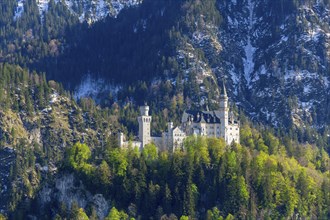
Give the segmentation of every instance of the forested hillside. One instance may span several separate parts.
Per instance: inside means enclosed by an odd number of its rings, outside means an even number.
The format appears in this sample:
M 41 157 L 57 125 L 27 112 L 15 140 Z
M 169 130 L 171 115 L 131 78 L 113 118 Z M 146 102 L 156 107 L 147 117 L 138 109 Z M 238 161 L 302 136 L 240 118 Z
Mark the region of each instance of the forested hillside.
M 174 219 L 186 216 L 197 219 L 246 218 L 276 218 L 296 216 L 310 218 L 329 218 L 330 163 L 328 154 L 321 144 L 298 143 L 298 139 L 263 126 L 254 126 L 241 112 L 241 145 L 233 144 L 227 147 L 222 139 L 208 139 L 200 137 L 191 137 L 186 140 L 184 150 L 173 152 L 157 152 L 155 145 L 147 145 L 141 153 L 136 149 L 118 149 L 116 133 L 119 129 L 125 132 L 136 132 L 137 106 L 129 105 L 122 109 L 116 104 L 108 109 L 103 109 L 95 105 L 91 99 L 83 99 L 77 104 L 61 86 L 53 81 L 46 82 L 44 74 L 31 73 L 17 66 L 3 64 L 0 69 L 1 87 L 1 131 L 0 160 L 8 163 L 0 163 L 1 193 L 1 212 L 14 219 L 24 219 L 28 216 L 34 216 L 41 219 L 76 219 L 78 215 L 94 219 L 119 215 L 121 219 L 134 218 Z M 160 130 L 165 129 L 166 122 L 153 123 L 153 129 Z M 156 121 L 164 117 L 163 112 L 153 110 L 153 115 Z M 324 137 L 319 143 L 328 144 L 328 137 Z
M 0 219 L 251 219 L 330 219 L 330 110 L 330 0 L 240 0 L 127 0 L 1 0 L 0 8 Z M 134 148 L 119 149 L 117 132 L 122 132 L 133 142 L 137 133 L 138 106 L 147 100 L 152 117 L 152 130 L 156 136 L 164 131 L 169 120 L 178 125 L 184 110 L 217 110 L 222 82 L 227 87 L 231 108 L 241 121 L 241 143 L 227 146 L 222 139 L 209 139 L 202 137 L 188 137 L 183 150 L 159 152 L 151 143 L 141 152 Z
M 140 154 L 136 149 L 127 149 L 109 148 L 105 149 L 103 159 L 93 160 L 87 145 L 76 144 L 69 150 L 66 160 L 67 166 L 71 167 L 77 178 L 84 180 L 85 187 L 93 194 L 101 194 L 109 199 L 109 203 L 113 205 L 112 210 L 118 209 L 122 211 L 120 219 L 136 218 L 149 219 L 184 219 L 184 215 L 190 219 L 236 219 L 256 218 L 267 219 L 292 218 L 296 217 L 325 219 L 329 218 L 329 197 L 330 193 L 329 170 L 329 157 L 327 153 L 310 145 L 299 146 L 286 138 L 284 143 L 265 130 L 260 133 L 246 124 L 242 130 L 243 145 L 236 145 L 226 146 L 223 140 L 194 137 L 188 138 L 185 143 L 185 151 L 177 151 L 172 154 L 168 152 L 157 152 L 155 145 L 147 145 Z M 57 209 L 52 206 L 52 214 L 56 213 L 58 218 L 72 217 L 76 215 L 73 208 L 69 209 L 63 205 Z M 88 202 L 84 208 L 89 216 L 95 215 L 97 205 Z M 50 196 L 53 203 L 55 199 L 56 190 L 52 190 Z M 107 219 L 111 219 L 112 213 L 110 212 Z
M 34 72 L 30 73 L 26 70 L 18 66 L 14 66 L 6 64 L 0 64 L 0 71 L 0 152 L 1 164 L 0 162 L 1 181 L 0 188 L 1 198 L 6 198 L 0 200 L 0 210 L 5 213 L 16 210 L 18 204 L 24 200 L 29 198 L 33 198 L 36 192 L 44 180 L 50 181 L 53 174 L 57 173 L 59 163 L 61 163 L 66 148 L 73 145 L 76 141 L 83 141 L 94 146 L 102 146 L 109 139 L 111 135 L 110 131 L 116 131 L 115 128 L 119 128 L 118 120 L 110 117 L 109 109 L 100 109 L 96 107 L 93 101 L 89 99 L 81 100 L 78 105 L 71 97 L 69 93 L 64 91 L 60 85 L 53 81 L 47 82 L 44 74 L 40 75 Z

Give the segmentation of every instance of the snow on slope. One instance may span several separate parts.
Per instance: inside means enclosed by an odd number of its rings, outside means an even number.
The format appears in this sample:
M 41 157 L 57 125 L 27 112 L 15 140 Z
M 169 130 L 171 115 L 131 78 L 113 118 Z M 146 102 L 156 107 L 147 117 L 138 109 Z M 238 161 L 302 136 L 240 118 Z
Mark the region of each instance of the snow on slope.
M 17 6 L 15 11 L 14 20 L 15 21 L 19 18 L 20 18 L 24 11 L 24 0 L 17 0 Z
M 254 7 L 252 2 L 250 1 L 252 0 L 248 0 L 248 5 L 249 13 L 248 24 L 249 26 L 248 31 L 249 31 L 247 39 L 247 43 L 244 49 L 246 57 L 246 58 L 244 61 L 244 75 L 247 82 L 248 87 L 250 87 L 251 75 L 253 71 L 254 67 L 254 63 L 253 59 L 256 48 L 253 47 L 251 43 L 251 31 L 254 24 L 253 13 Z
M 88 21 L 88 23 L 92 23 L 105 18 L 106 16 L 116 17 L 122 9 L 140 4 L 143 0 L 112 0 L 108 1 L 102 0 L 65 0 L 64 3 L 68 8 L 75 16 L 79 17 L 80 22 Z M 44 13 L 48 10 L 49 2 L 51 0 L 36 0 L 38 7 L 41 20 L 43 20 Z M 15 11 L 14 20 L 16 20 L 20 18 L 24 11 L 24 4 L 25 0 L 17 0 L 17 6 Z M 82 6 L 82 11 L 78 11 L 78 5 Z M 55 4 L 62 3 L 62 2 L 58 0 L 55 0 Z
M 117 93 L 121 88 L 120 86 L 116 86 L 108 84 L 103 80 L 101 79 L 95 79 L 89 74 L 84 77 L 84 78 L 79 86 L 75 89 L 74 96 L 75 99 L 79 99 L 85 97 L 91 97 L 95 99 L 97 99 L 98 95 L 99 95 L 103 93 L 112 94 L 117 94 Z
M 114 9 L 115 15 L 116 16 L 118 15 L 120 11 L 126 7 L 128 7 L 140 4 L 143 1 L 141 0 L 113 0 L 115 1 L 111 1 L 111 3 L 110 3 L 113 9 Z
M 81 0 L 80 4 L 82 5 L 82 11 L 77 11 L 77 2 L 76 2 L 72 0 L 65 0 L 65 3 L 71 12 L 75 15 L 79 17 L 80 22 L 88 21 L 86 22 L 91 23 L 92 23 L 97 21 L 103 19 L 108 16 L 115 17 L 118 15 L 121 10 L 127 7 L 131 7 L 139 4 L 143 1 L 141 0 L 112 0 L 108 1 L 102 0 Z

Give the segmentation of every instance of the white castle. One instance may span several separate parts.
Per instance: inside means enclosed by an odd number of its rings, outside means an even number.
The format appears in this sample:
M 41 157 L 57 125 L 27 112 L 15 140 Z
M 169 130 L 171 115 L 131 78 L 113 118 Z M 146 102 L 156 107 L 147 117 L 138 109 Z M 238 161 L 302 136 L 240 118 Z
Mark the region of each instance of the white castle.
M 187 136 L 196 135 L 219 138 L 223 138 L 228 145 L 233 142 L 240 143 L 239 134 L 239 130 L 240 126 L 239 121 L 234 118 L 234 115 L 231 111 L 229 115 L 228 98 L 225 87 L 223 84 L 222 92 L 220 96 L 220 105 L 218 110 L 214 111 L 193 111 L 189 110 L 184 112 L 182 116 L 181 125 L 177 127 L 173 127 L 173 122 L 169 122 L 167 132 L 163 132 L 161 137 L 152 137 L 150 130 L 152 118 L 149 114 L 149 106 L 145 105 L 140 107 L 140 116 L 138 117 L 139 129 L 139 136 L 138 134 L 139 141 L 125 141 L 123 133 L 119 133 L 119 146 L 122 147 L 129 147 L 127 146 L 137 147 L 141 150 L 146 144 L 153 143 L 161 150 L 168 150 L 173 151 L 178 148 L 182 148 L 184 140 Z

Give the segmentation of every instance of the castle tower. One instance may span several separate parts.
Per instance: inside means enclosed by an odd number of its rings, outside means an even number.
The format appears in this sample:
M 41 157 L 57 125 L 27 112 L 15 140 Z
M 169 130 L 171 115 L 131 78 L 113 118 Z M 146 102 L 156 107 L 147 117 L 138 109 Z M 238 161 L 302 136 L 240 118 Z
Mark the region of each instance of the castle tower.
M 119 147 L 123 147 L 124 145 L 124 134 L 121 132 L 119 132 L 118 137 L 118 141 Z
M 142 146 L 140 147 L 144 147 L 147 144 L 151 142 L 151 138 L 150 129 L 151 121 L 152 117 L 150 116 L 149 115 L 149 107 L 146 103 L 144 106 L 140 106 L 140 116 L 138 117 L 139 129 L 139 139 L 142 143 Z
M 219 107 L 220 115 L 221 124 L 220 127 L 220 131 L 221 137 L 225 139 L 227 143 L 226 129 L 228 126 L 228 110 L 229 112 L 228 105 L 228 97 L 226 91 L 225 84 L 223 83 L 222 85 L 220 97 L 220 109 Z
M 168 122 L 168 132 L 172 131 L 173 127 L 173 122 L 169 121 L 171 122 Z

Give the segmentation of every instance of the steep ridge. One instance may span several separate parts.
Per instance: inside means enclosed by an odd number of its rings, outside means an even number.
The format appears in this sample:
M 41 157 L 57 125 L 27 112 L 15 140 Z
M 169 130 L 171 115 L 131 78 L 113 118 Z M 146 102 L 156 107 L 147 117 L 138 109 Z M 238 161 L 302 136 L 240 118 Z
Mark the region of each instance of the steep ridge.
M 226 78 L 228 82 L 232 99 L 240 105 L 254 118 L 266 121 L 275 126 L 285 125 L 289 126 L 294 125 L 301 126 L 305 124 L 311 124 L 323 127 L 328 123 L 329 115 L 325 110 L 328 105 L 329 85 L 329 7 L 325 1 L 309 1 L 304 3 L 290 2 L 286 5 L 282 2 L 260 1 L 248 0 L 244 1 L 229 1 L 224 3 L 215 2 L 223 19 L 219 29 L 214 29 L 211 33 L 217 36 L 222 49 L 220 53 L 213 53 L 206 44 L 195 44 L 195 46 L 202 49 L 212 70 L 218 78 Z M 211 24 L 204 24 L 203 30 L 207 29 Z M 222 59 L 216 59 L 220 55 Z
M 35 73 L 31 74 L 19 67 L 1 63 L 0 68 L 0 162 L 0 197 L 2 198 L 0 202 L 0 213 L 7 213 L 16 209 L 18 204 L 35 196 L 35 192 L 39 189 L 41 183 L 57 173 L 60 168 L 67 147 L 78 141 L 93 144 L 95 146 L 103 146 L 111 139 L 110 136 L 120 128 L 119 122 L 108 110 L 97 108 L 92 100 L 82 99 L 78 104 L 65 93 L 59 84 L 55 83 L 54 81 L 46 82 L 45 76 L 39 75 Z
M 15 155 L 16 157 L 14 150 L 11 148 L 3 148 L 5 149 L 0 149 L 0 178 L 1 182 L 0 189 L 0 194 L 2 199 L 0 201 L 0 213 L 2 213 L 6 211 L 8 203 L 10 196 L 9 192 L 11 183 L 10 180 L 10 169 L 13 164 L 15 160 Z
M 21 38 L 23 46 L 18 46 L 13 43 L 3 43 L 3 54 L 2 59 L 21 64 L 46 72 L 48 77 L 64 82 L 69 89 L 80 91 L 75 94 L 89 94 L 81 89 L 91 87 L 83 79 L 89 79 L 111 85 L 98 85 L 104 88 L 110 88 L 101 93 L 111 93 L 115 100 L 122 98 L 120 94 L 137 98 L 128 91 L 129 86 L 138 87 L 146 81 L 149 94 L 155 94 L 147 98 L 152 100 L 161 95 L 153 88 L 159 88 L 164 80 L 168 80 L 172 87 L 172 93 L 179 93 L 185 98 L 189 98 L 195 106 L 211 105 L 217 101 L 218 89 L 217 84 L 222 81 L 226 81 L 232 103 L 240 105 L 249 116 L 277 127 L 302 127 L 306 125 L 322 129 L 328 125 L 330 118 L 330 113 L 326 110 L 329 106 L 329 40 L 329 2 L 325 0 L 311 0 L 302 2 L 291 0 L 289 2 L 264 0 L 260 1 L 249 0 L 239 1 L 156 1 L 146 0 L 144 1 L 112 1 L 105 3 L 121 9 L 129 6 L 140 5 L 112 14 L 111 9 L 102 11 L 115 17 L 101 20 L 102 16 L 97 16 L 102 1 L 79 1 L 81 8 L 68 1 L 62 9 L 59 2 L 48 3 L 48 12 L 44 11 L 45 22 L 50 22 L 45 26 L 38 24 L 36 30 L 27 28 Z M 83 13 L 88 14 L 86 10 L 92 11 L 90 26 L 79 23 L 79 18 Z M 43 45 L 36 45 L 37 33 L 43 30 Z M 70 16 L 67 21 L 55 16 L 60 11 L 64 12 L 59 16 Z M 21 13 L 22 2 L 18 2 L 16 12 Z M 61 27 L 47 28 L 59 22 Z M 23 12 L 20 22 L 26 21 Z M 11 19 L 18 16 L 11 13 Z M 85 86 L 76 88 L 81 83 Z M 45 53 L 41 48 L 47 48 Z M 87 8 L 92 5 L 95 9 Z

